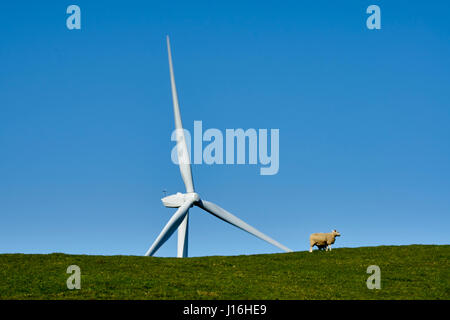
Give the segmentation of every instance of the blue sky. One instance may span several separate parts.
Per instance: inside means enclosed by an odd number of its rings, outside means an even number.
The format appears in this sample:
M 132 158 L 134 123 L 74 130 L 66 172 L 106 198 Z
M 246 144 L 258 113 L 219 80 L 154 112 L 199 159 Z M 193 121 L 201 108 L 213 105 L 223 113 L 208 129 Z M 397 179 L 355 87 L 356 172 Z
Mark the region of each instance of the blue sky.
M 185 190 L 178 169 L 171 161 L 173 116 L 165 36 L 170 35 L 184 127 L 192 131 L 194 120 L 203 120 L 203 128 L 276 128 L 280 130 L 280 171 L 274 176 L 260 176 L 259 165 L 193 165 L 195 189 L 204 198 L 216 203 L 293 250 L 307 250 L 309 233 L 338 229 L 342 234 L 335 247 L 449 243 L 450 211 L 450 29 L 448 1 L 394 1 L 270 1 L 182 1 L 160 2 L 130 0 L 119 3 L 107 1 L 79 1 L 1 2 L 0 13 L 0 252 L 143 255 L 175 210 L 164 208 L 160 201 L 163 188 L 172 193 Z M 272 253 L 280 250 L 197 209 L 190 210 L 190 256 Z M 373 3 L 381 6 L 382 30 L 366 29 L 366 8 Z M 66 29 L 66 7 L 73 3 L 81 7 L 82 30 Z M 176 256 L 176 235 L 158 251 L 157 256 Z

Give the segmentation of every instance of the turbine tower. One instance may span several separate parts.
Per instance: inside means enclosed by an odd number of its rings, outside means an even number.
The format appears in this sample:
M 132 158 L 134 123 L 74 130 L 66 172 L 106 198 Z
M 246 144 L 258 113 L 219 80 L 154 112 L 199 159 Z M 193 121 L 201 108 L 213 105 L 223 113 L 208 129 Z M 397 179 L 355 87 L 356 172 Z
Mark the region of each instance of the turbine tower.
M 163 229 L 145 255 L 148 256 L 153 256 L 156 252 L 170 237 L 178 227 L 178 238 L 177 257 L 187 257 L 188 253 L 188 238 L 189 208 L 196 206 L 202 209 L 224 221 L 229 223 L 257 237 L 270 243 L 287 252 L 293 251 L 254 228 L 214 203 L 201 199 L 199 195 L 195 192 L 194 187 L 191 170 L 190 159 L 188 152 L 182 124 L 174 75 L 169 37 L 167 35 L 167 44 L 172 93 L 176 135 L 178 161 L 181 174 L 186 189 L 186 193 L 178 193 L 161 198 L 164 206 L 171 208 L 178 208 Z

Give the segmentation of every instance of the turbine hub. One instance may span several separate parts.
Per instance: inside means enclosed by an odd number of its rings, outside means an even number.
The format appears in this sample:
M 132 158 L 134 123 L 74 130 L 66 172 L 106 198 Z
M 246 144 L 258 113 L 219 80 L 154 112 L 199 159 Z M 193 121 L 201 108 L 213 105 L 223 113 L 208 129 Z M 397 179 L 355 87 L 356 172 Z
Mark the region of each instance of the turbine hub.
M 191 193 L 186 193 L 185 196 L 185 200 L 191 199 L 195 201 L 193 202 L 198 202 L 200 200 L 200 196 L 197 193 L 193 192 Z

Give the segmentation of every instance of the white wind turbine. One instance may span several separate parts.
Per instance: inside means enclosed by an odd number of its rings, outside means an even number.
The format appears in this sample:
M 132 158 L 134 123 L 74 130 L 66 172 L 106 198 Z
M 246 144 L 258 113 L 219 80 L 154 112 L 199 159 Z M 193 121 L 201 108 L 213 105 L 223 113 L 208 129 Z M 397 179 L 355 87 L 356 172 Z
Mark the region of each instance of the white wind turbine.
M 188 231 L 189 209 L 194 205 L 227 222 L 239 228 L 252 234 L 257 237 L 270 243 L 287 252 L 293 251 L 254 228 L 214 203 L 199 199 L 199 195 L 195 193 L 191 171 L 190 161 L 182 125 L 174 76 L 169 38 L 167 35 L 167 42 L 172 94 L 176 133 L 178 161 L 182 178 L 186 188 L 186 193 L 178 193 L 161 198 L 164 206 L 178 209 L 168 222 L 147 252 L 145 256 L 151 256 L 167 241 L 178 227 L 178 238 L 177 257 L 187 257 L 188 251 Z

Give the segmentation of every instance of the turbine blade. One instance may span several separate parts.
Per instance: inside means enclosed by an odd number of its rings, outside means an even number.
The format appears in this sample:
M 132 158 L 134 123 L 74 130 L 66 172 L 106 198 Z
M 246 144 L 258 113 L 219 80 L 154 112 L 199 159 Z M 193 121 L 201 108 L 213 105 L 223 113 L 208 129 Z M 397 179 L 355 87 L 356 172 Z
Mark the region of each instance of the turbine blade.
M 176 87 L 172 59 L 171 50 L 169 36 L 167 36 L 167 42 L 169 65 L 170 72 L 174 114 L 176 134 L 177 144 L 177 151 L 178 159 L 181 175 L 188 193 L 194 192 L 194 188 L 191 170 L 190 159 L 187 147 L 184 133 L 181 118 Z
M 157 238 L 144 256 L 152 256 L 170 237 L 175 231 L 184 219 L 187 214 L 189 209 L 193 203 L 193 200 L 190 200 L 181 205 L 165 226 Z
M 292 250 L 288 248 L 271 238 L 249 225 L 243 221 L 222 208 L 215 204 L 204 200 L 202 200 L 195 204 L 196 205 L 215 216 L 243 230 L 248 232 L 261 239 L 287 252 L 292 252 Z

